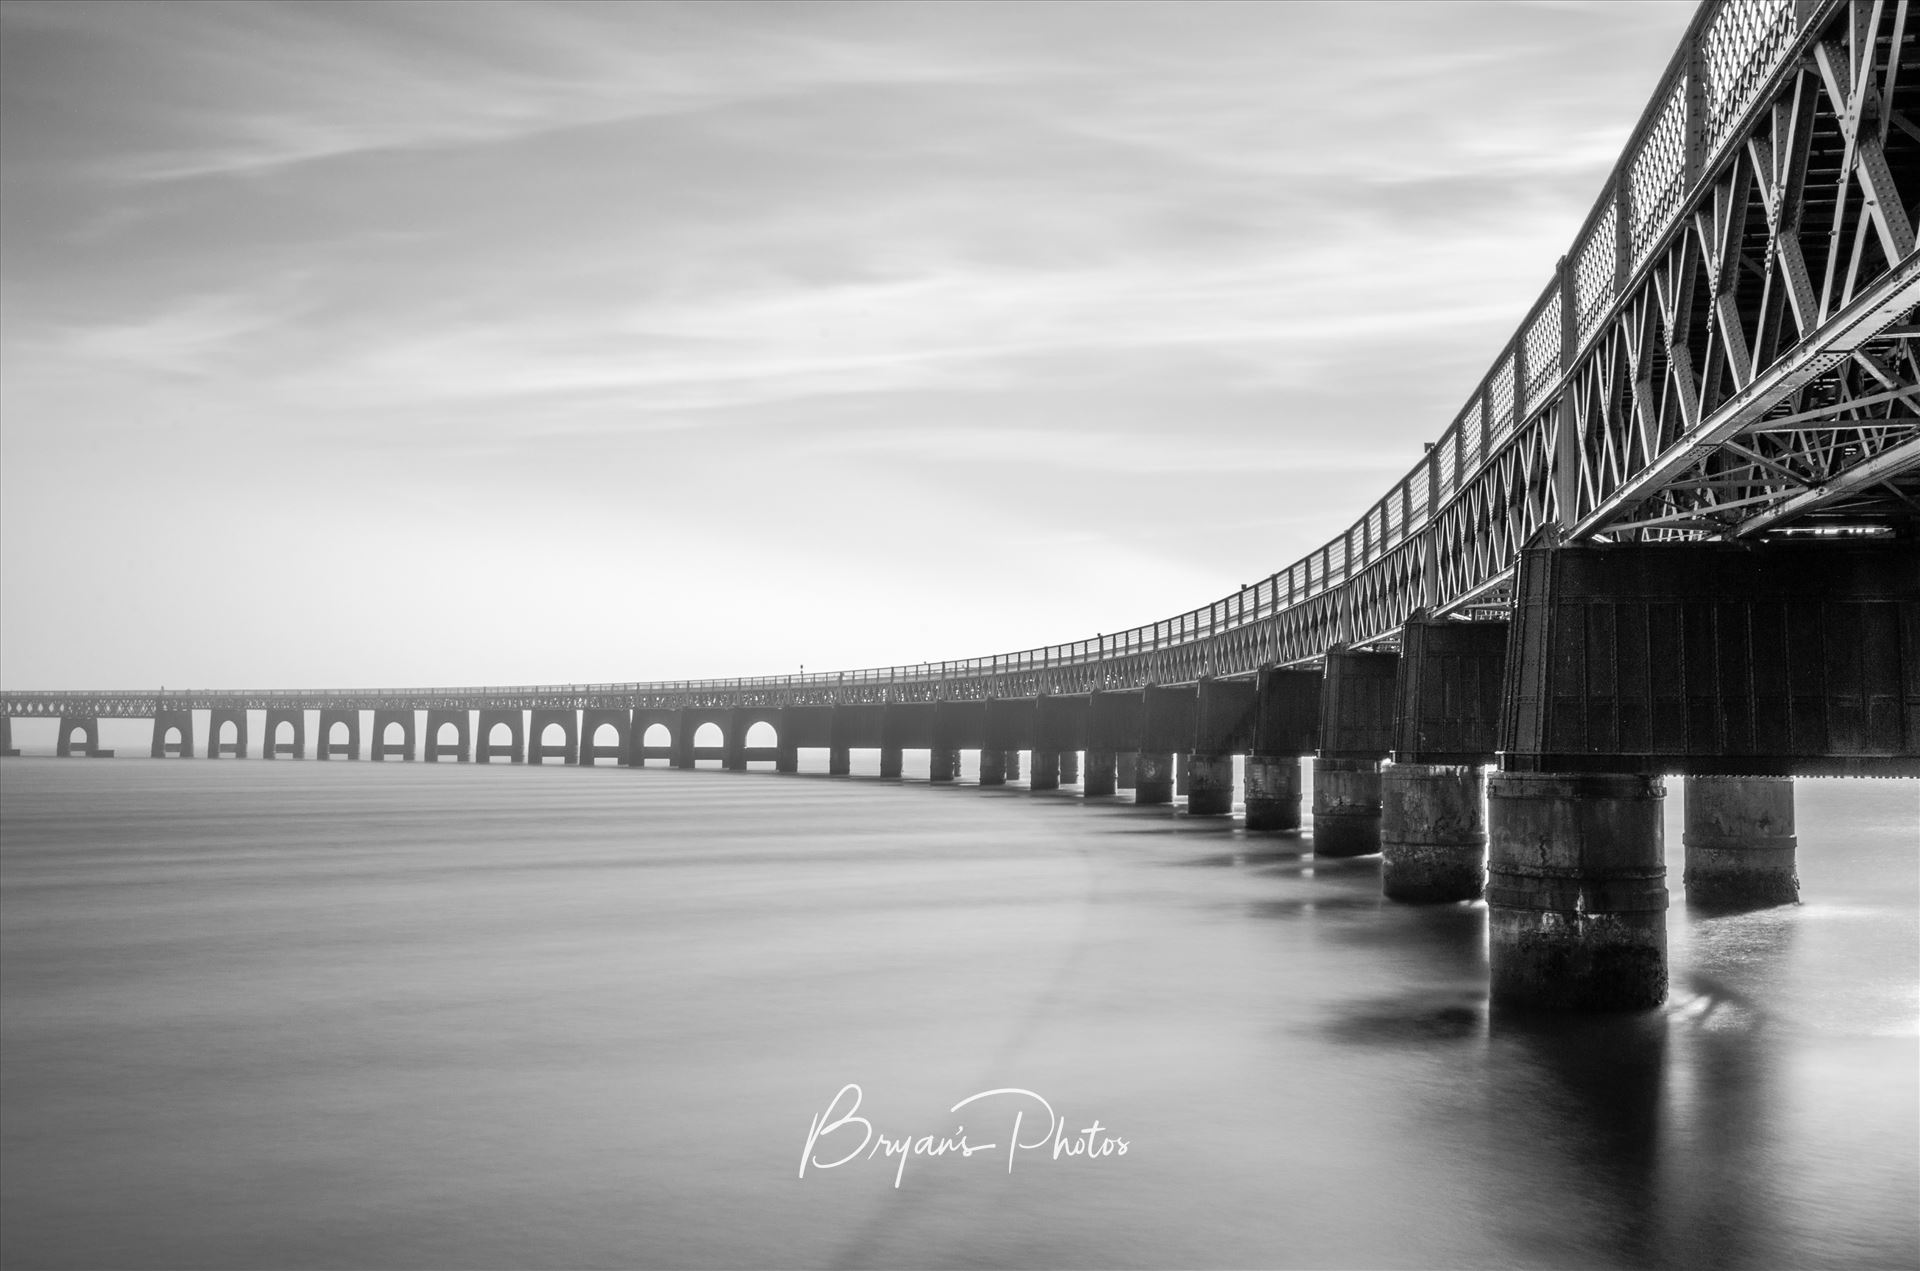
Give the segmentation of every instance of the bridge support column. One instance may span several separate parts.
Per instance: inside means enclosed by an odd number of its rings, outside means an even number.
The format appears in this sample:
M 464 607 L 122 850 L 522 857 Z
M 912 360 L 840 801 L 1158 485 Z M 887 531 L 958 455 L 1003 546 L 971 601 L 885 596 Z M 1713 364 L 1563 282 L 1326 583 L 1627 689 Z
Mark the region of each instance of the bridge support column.
M 1301 784 L 1299 760 L 1297 756 L 1253 756 L 1247 756 L 1245 770 L 1246 794 L 1246 829 L 1260 831 L 1298 831 L 1301 827 Z
M 359 735 L 360 712 L 356 709 L 336 710 L 323 710 L 319 712 L 316 758 L 324 760 L 340 755 L 350 760 L 358 760 L 360 756 Z M 347 740 L 343 743 L 331 742 L 333 728 L 337 723 L 347 727 Z
M 882 746 L 880 753 L 880 776 L 885 779 L 898 779 L 902 776 L 903 766 L 903 749 L 897 746 Z
M 571 709 L 542 708 L 530 710 L 526 749 L 526 758 L 528 763 L 539 764 L 548 759 L 558 759 L 567 764 L 577 763 L 578 713 Z M 547 728 L 557 725 L 563 731 L 559 744 L 548 744 L 544 739 Z
M 1798 902 L 1793 781 L 1785 777 L 1687 776 L 1683 796 L 1686 899 L 1691 906 L 1732 909 L 1759 908 Z
M 1085 797 L 1108 797 L 1116 793 L 1116 756 L 1112 751 L 1100 750 L 1087 750 L 1086 757 L 1083 793 Z
M 56 751 L 57 756 L 65 757 L 76 754 L 85 757 L 112 757 L 113 751 L 100 749 L 99 743 L 98 720 L 96 716 L 61 716 Z M 72 746 L 73 735 L 77 730 L 83 734 L 81 746 L 77 750 Z
M 248 727 L 247 713 L 244 709 L 236 710 L 215 709 L 210 711 L 207 752 L 207 757 L 211 759 L 230 754 L 237 758 L 247 757 Z M 223 725 L 230 722 L 235 725 L 235 740 L 231 744 L 221 741 Z
M 935 746 L 930 752 L 929 761 L 929 780 L 935 783 L 950 783 L 957 779 L 960 769 L 960 758 L 958 749 Z
M 461 764 L 469 761 L 470 716 L 466 709 L 435 709 L 428 711 L 424 758 L 427 763 L 438 762 L 443 755 L 451 755 Z M 450 724 L 456 728 L 456 740 L 450 745 L 439 740 L 443 727 Z
M 1626 1010 L 1653 1008 L 1664 1000 L 1667 987 L 1662 778 L 1637 774 L 1495 773 L 1488 782 L 1489 879 L 1487 888 L 1492 999 L 1497 1004 L 1551 1009 Z
M 1381 777 L 1379 760 L 1315 758 L 1313 780 L 1313 851 L 1315 856 L 1344 857 L 1367 855 L 1381 851 Z
M 1175 753 L 1173 771 L 1174 775 L 1173 792 L 1176 797 L 1185 796 L 1191 788 L 1189 753 L 1183 751 Z
M 1232 755 L 1191 754 L 1183 757 L 1187 775 L 1187 810 L 1190 815 L 1231 815 L 1234 790 Z
M 11 716 L 0 715 L 0 756 L 9 757 L 19 757 L 20 752 L 13 744 L 11 734 Z
M 412 762 L 415 757 L 415 745 L 416 713 L 411 710 L 376 710 L 374 714 L 371 750 L 371 759 L 381 762 L 390 755 L 397 755 L 405 761 Z M 395 724 L 401 725 L 402 739 L 397 743 L 391 743 L 386 740 L 389 727 Z
M 1135 773 L 1135 803 L 1142 805 L 1172 803 L 1174 764 L 1172 754 L 1141 752 L 1136 756 Z
M 979 753 L 979 785 L 984 786 L 1004 786 L 1007 780 L 1005 751 L 999 749 L 983 747 Z
M 154 719 L 151 758 L 164 758 L 170 753 L 183 758 L 192 758 L 194 753 L 193 730 L 193 720 L 191 711 L 162 711 L 157 712 Z M 167 741 L 168 734 L 175 729 L 179 730 L 180 739 L 176 742 Z
M 1383 893 L 1388 899 L 1411 902 L 1447 902 L 1479 899 L 1483 891 L 1486 836 L 1482 807 L 1484 784 L 1479 766 L 1397 763 L 1387 766 L 1380 775 L 1381 803 L 1380 838 L 1383 857 Z
M 1130 750 L 1115 753 L 1115 785 L 1117 790 L 1135 790 L 1137 779 L 1138 753 Z
M 850 776 L 850 748 L 846 746 L 830 746 L 829 751 L 829 775 Z
M 1022 774 L 1021 751 L 1015 747 L 1003 751 L 1005 771 L 1007 781 L 1016 781 L 1020 779 Z
M 296 759 L 304 759 L 306 754 L 304 741 L 305 725 L 305 711 L 301 709 L 269 709 L 266 713 L 262 758 L 271 759 L 284 755 Z M 292 739 L 288 742 L 279 742 L 280 728 L 281 723 L 291 725 Z
M 496 756 L 504 756 L 516 764 L 524 762 L 525 725 L 523 712 L 517 709 L 479 710 L 474 747 L 475 762 L 487 764 Z M 504 725 L 510 730 L 508 740 L 503 744 L 493 743 L 492 738 L 494 727 Z
M 630 765 L 633 737 L 633 715 L 631 709 L 603 708 L 586 708 L 582 710 L 579 743 L 579 762 L 581 766 L 592 766 L 599 760 L 609 760 L 618 765 Z M 609 726 L 615 730 L 615 743 L 610 746 L 595 741 L 600 729 Z
M 784 732 L 776 747 L 775 768 L 776 773 L 794 774 L 798 769 L 798 747 L 784 739 Z
M 1059 751 L 1046 751 L 1035 749 L 1031 754 L 1030 790 L 1034 792 L 1057 790 L 1061 783 L 1061 757 Z
M 1064 785 L 1078 784 L 1080 780 L 1080 752 L 1076 750 L 1068 750 L 1060 753 L 1060 782 Z

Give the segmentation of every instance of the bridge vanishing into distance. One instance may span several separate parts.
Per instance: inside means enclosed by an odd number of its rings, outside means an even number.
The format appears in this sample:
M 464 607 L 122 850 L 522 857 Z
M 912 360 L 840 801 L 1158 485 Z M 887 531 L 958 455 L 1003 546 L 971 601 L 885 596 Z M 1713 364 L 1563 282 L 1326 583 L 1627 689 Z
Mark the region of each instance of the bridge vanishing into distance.
M 797 767 L 801 748 L 826 748 L 830 773 L 849 773 L 852 749 L 879 749 L 882 776 L 899 776 L 905 750 L 927 750 L 932 781 L 956 780 L 963 750 L 978 750 L 980 784 L 1003 785 L 1030 763 L 1029 786 L 1167 805 L 1183 792 L 1189 815 L 1231 815 L 1240 756 L 1247 830 L 1300 831 L 1303 756 L 1312 756 L 1312 848 L 1317 855 L 1384 854 L 1384 892 L 1395 900 L 1488 900 L 1494 999 L 1535 1006 L 1636 1009 L 1664 1000 L 1666 977 L 1662 805 L 1666 775 L 1686 776 L 1686 884 L 1690 902 L 1751 907 L 1796 899 L 1793 775 L 1920 776 L 1920 255 L 1920 65 L 1905 0 L 1724 0 L 1703 4 L 1569 251 L 1467 402 L 1412 469 L 1339 536 L 1256 585 L 1145 627 L 989 657 L 823 674 L 625 684 L 376 690 L 0 692 L 8 738 L 13 718 L 57 717 L 59 755 L 101 755 L 100 719 L 153 719 L 152 756 L 194 755 L 196 713 L 204 713 L 208 756 L 248 754 L 250 716 L 264 714 L 260 754 L 304 756 L 313 712 L 315 757 L 359 757 L 368 712 L 372 759 L 648 764 Z

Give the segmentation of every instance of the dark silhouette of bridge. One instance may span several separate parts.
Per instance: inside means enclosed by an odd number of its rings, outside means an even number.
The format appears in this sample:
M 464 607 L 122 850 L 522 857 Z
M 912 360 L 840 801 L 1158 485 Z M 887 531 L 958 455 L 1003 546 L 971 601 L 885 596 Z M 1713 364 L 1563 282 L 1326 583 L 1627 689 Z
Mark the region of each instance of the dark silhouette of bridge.
M 826 749 L 830 773 L 847 774 L 853 749 L 878 749 L 882 776 L 899 776 L 905 751 L 926 751 L 932 781 L 956 780 L 962 751 L 977 751 L 980 784 L 1004 785 L 1029 764 L 1028 786 L 1167 805 L 1183 794 L 1189 815 L 1231 815 L 1239 756 L 1248 830 L 1302 829 L 1301 756 L 1312 756 L 1312 850 L 1325 856 L 1383 852 L 1385 893 L 1400 900 L 1488 899 L 1497 1000 L 1585 1008 L 1651 1006 L 1665 996 L 1664 775 L 1686 774 L 1687 889 L 1697 903 L 1764 905 L 1796 898 L 1793 775 L 1920 775 L 1920 336 L 1914 224 L 1920 217 L 1920 64 L 1903 5 L 1835 0 L 1727 0 L 1702 6 L 1567 255 L 1469 400 L 1421 460 L 1342 534 L 1258 584 L 1146 627 L 990 657 L 822 674 L 626 684 L 380 690 L 0 693 L 1 719 L 58 717 L 58 754 L 100 756 L 99 719 L 153 719 L 153 757 L 196 754 L 196 712 L 207 713 L 206 755 L 250 754 L 249 715 L 264 713 L 260 755 L 453 761 L 797 768 L 801 748 Z

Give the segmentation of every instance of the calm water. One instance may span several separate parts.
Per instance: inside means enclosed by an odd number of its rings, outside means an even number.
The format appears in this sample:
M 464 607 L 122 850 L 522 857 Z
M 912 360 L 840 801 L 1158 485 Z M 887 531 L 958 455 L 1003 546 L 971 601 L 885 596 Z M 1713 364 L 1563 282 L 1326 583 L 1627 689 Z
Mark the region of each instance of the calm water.
M 1802 905 L 1739 918 L 1689 915 L 1679 892 L 1678 782 L 1669 801 L 1671 1004 L 1630 1018 L 1519 1019 L 1487 1010 L 1483 907 L 1407 908 L 1379 900 L 1379 860 L 1314 862 L 1304 842 L 1064 795 L 703 771 L 17 759 L 1 764 L 0 941 L 0 1239 L 8 1266 L 379 1267 L 396 1266 L 1517 1266 L 1858 1267 L 1920 1265 L 1920 782 L 1800 782 Z M 879 1135 L 965 1137 L 992 1150 L 900 1161 L 876 1158 L 797 1176 L 810 1125 L 850 1081 Z M 1015 1111 L 1035 1143 L 1047 1115 L 1022 1095 L 951 1105 L 1002 1086 L 1043 1095 L 1075 1135 L 1095 1120 L 1128 1151 L 1096 1158 L 1007 1149 Z M 843 1157 L 861 1138 L 851 1125 L 821 1139 L 816 1159 Z

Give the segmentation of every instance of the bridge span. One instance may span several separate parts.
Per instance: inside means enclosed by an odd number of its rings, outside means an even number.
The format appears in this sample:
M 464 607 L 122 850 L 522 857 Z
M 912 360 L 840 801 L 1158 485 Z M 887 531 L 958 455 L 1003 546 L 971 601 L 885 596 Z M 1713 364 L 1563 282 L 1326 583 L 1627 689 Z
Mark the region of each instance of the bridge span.
M 1906 3 L 1857 0 L 1720 0 L 1702 6 L 1566 255 L 1476 388 L 1419 462 L 1343 532 L 1258 584 L 1144 627 L 988 657 L 821 674 L 692 681 L 438 689 L 0 692 L 10 754 L 12 718 L 58 718 L 58 754 L 101 756 L 100 719 L 153 719 L 152 756 L 196 754 L 196 712 L 206 713 L 206 754 L 481 762 L 770 765 L 793 773 L 801 748 L 825 748 L 831 773 L 848 773 L 853 748 L 879 749 L 882 776 L 899 776 L 905 750 L 926 750 L 932 781 L 955 780 L 961 751 L 977 750 L 982 785 L 1006 784 L 1029 762 L 1029 787 L 1166 804 L 1182 791 L 1189 815 L 1229 815 L 1240 757 L 1247 829 L 1297 833 L 1303 824 L 1300 757 L 1312 756 L 1312 846 L 1317 854 L 1384 853 L 1384 890 L 1397 900 L 1488 900 L 1495 998 L 1515 1003 L 1592 1008 L 1651 1006 L 1665 997 L 1664 777 L 1686 774 L 1686 886 L 1695 902 L 1755 905 L 1795 899 L 1792 775 L 1920 776 L 1920 325 L 1920 254 L 1920 65 Z

